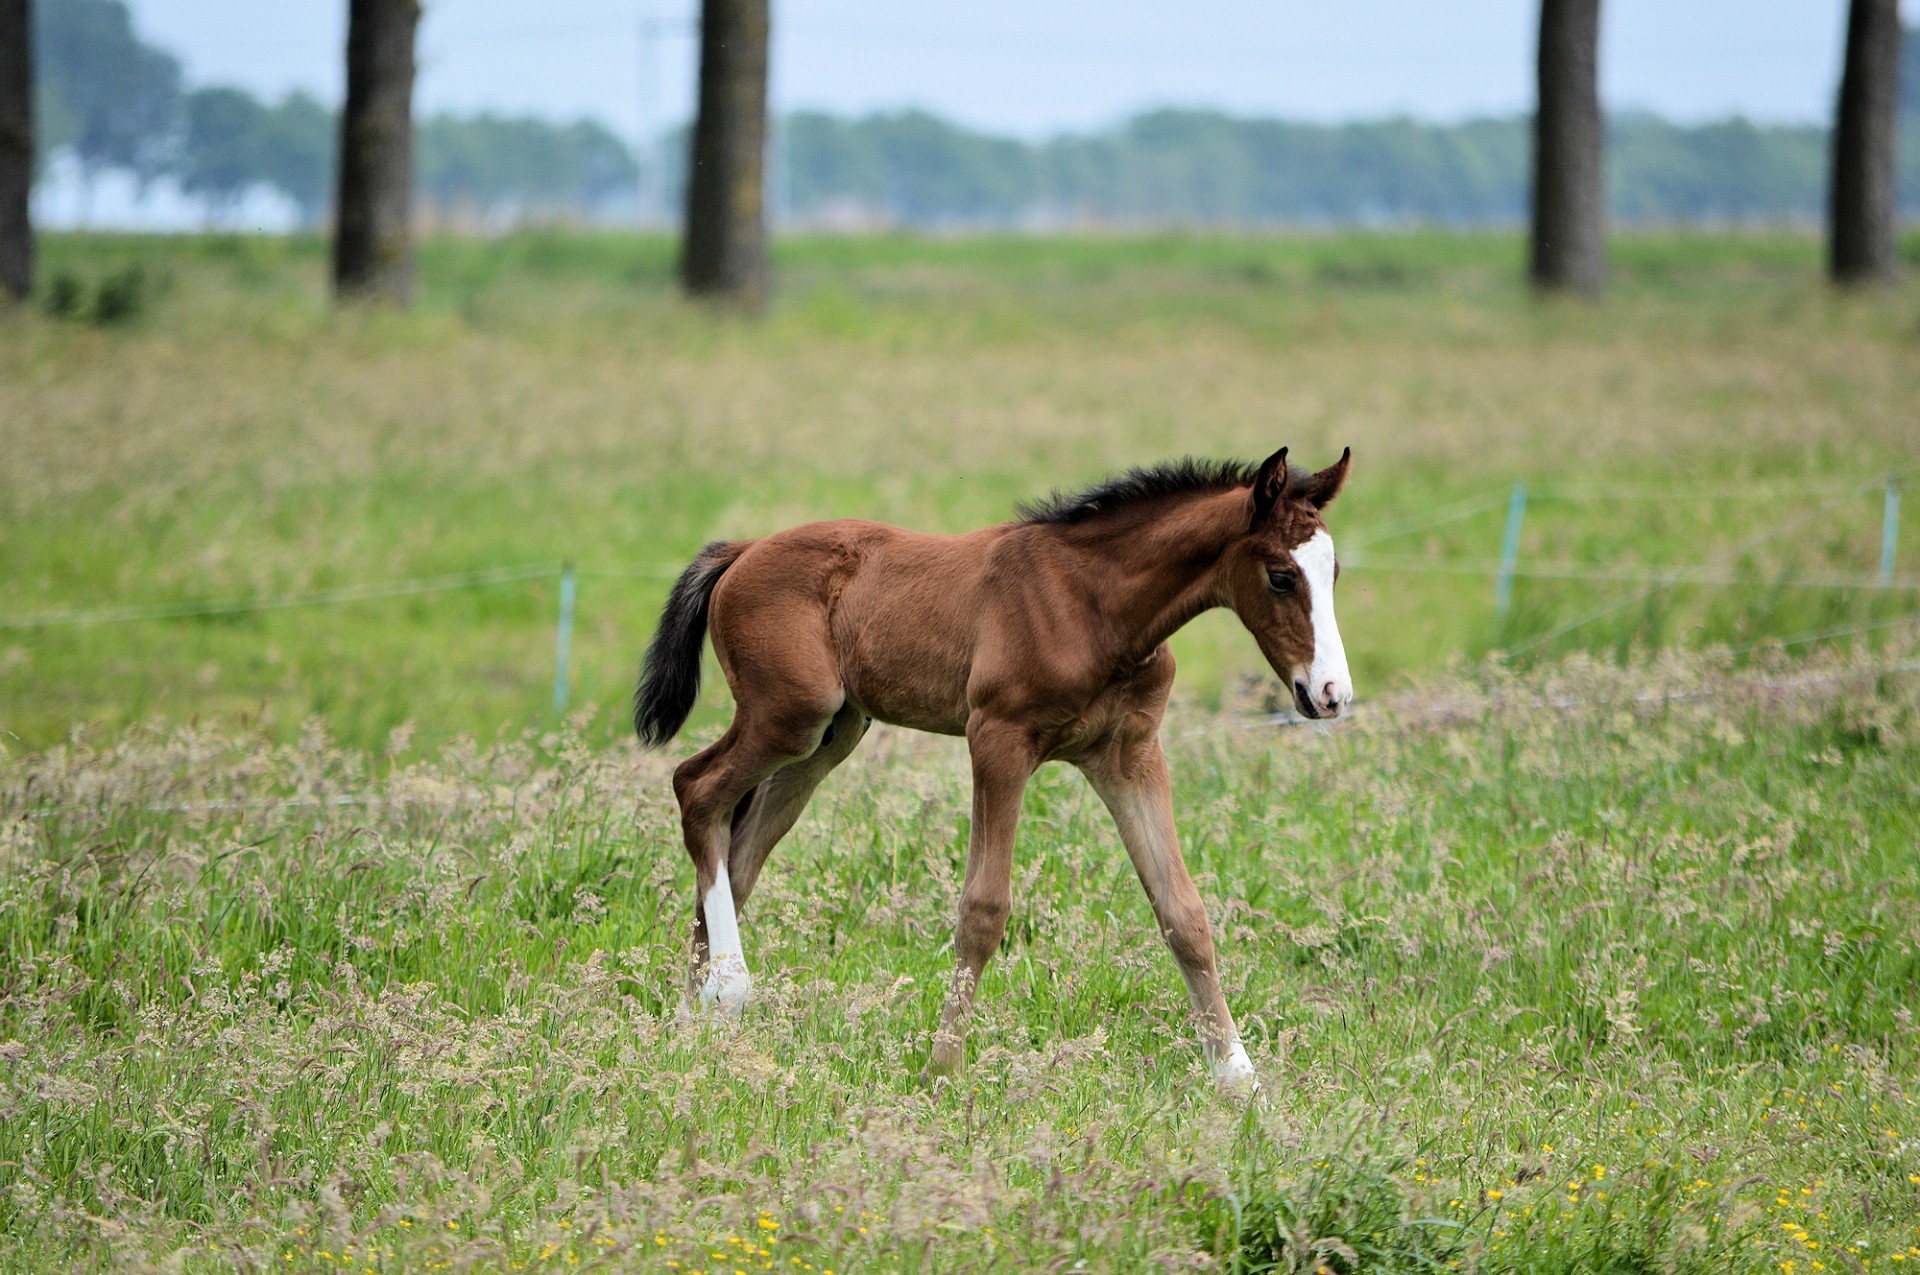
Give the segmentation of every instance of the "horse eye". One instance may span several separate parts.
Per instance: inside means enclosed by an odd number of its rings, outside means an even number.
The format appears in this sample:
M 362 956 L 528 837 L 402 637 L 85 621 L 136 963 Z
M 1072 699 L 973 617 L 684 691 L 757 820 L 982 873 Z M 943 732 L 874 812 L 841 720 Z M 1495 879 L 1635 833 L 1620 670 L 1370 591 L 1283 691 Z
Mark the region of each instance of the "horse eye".
M 1267 578 L 1270 589 L 1277 595 L 1286 596 L 1293 594 L 1297 588 L 1297 578 L 1296 573 L 1269 568 L 1267 574 Z

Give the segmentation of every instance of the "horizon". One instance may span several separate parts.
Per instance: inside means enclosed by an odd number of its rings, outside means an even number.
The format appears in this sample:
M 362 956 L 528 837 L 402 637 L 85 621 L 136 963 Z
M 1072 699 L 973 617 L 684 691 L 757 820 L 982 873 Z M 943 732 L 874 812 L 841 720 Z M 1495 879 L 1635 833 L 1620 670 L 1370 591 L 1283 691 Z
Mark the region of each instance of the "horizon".
M 817 0 L 803 16 L 776 2 L 769 109 L 779 118 L 813 110 L 847 119 L 920 110 L 977 134 L 1030 142 L 1108 132 L 1155 110 L 1216 112 L 1235 118 L 1327 125 L 1401 119 L 1437 126 L 1530 113 L 1536 0 L 1493 0 L 1464 22 L 1417 0 L 1366 0 L 1331 11 L 1309 5 L 1261 6 L 1254 0 L 1216 0 L 1175 20 L 1134 0 L 1102 8 L 1100 30 L 1088 31 L 1084 6 L 1023 7 L 1010 0 L 927 4 L 874 19 L 862 0 Z M 448 0 L 428 7 L 421 27 L 416 115 L 491 114 L 601 122 L 633 148 L 686 124 L 695 88 L 694 4 L 615 0 L 559 0 L 536 14 L 508 0 Z M 1826 125 L 1838 76 L 1844 0 L 1701 0 L 1676 14 L 1649 0 L 1610 0 L 1602 15 L 1602 103 L 1614 118 L 1645 112 L 1686 126 L 1739 117 L 1759 125 Z M 298 90 L 337 105 L 346 5 L 304 3 L 266 14 L 247 0 L 127 0 L 138 36 L 179 58 L 187 86 L 233 85 L 270 100 Z M 202 206 L 163 185 L 143 193 L 121 174 L 96 184 L 89 209 L 73 167 L 55 160 L 35 196 L 45 223 L 147 229 L 188 229 L 203 221 Z M 264 230 L 285 225 L 286 210 L 256 191 L 241 219 Z
M 1364 0 L 1338 7 L 1218 0 L 1186 8 L 1177 19 L 1139 0 L 1118 0 L 1097 10 L 1080 4 L 1024 5 L 1014 0 L 926 0 L 908 12 L 881 9 L 869 0 L 814 0 L 802 14 L 776 1 L 770 92 L 773 111 L 819 110 L 845 116 L 921 108 L 973 130 L 1025 140 L 1105 129 L 1146 110 L 1172 106 L 1321 123 L 1404 115 L 1437 123 L 1530 111 L 1537 0 L 1487 0 L 1465 20 L 1421 0 Z M 688 118 L 694 93 L 696 4 L 689 0 L 557 0 L 535 12 L 511 0 L 448 0 L 428 6 L 421 26 L 417 110 L 596 119 L 632 143 Z M 1738 115 L 1763 123 L 1811 123 L 1830 115 L 1839 69 L 1845 0 L 1698 0 L 1678 11 L 1655 0 L 1609 0 L 1602 14 L 1601 96 L 1613 110 L 1646 110 L 1685 124 Z M 272 98 L 300 88 L 329 103 L 339 100 L 345 5 L 304 3 L 267 13 L 249 0 L 128 0 L 138 31 L 180 58 L 193 84 L 232 84 Z M 1913 21 L 1920 0 L 1906 0 L 1902 12 Z

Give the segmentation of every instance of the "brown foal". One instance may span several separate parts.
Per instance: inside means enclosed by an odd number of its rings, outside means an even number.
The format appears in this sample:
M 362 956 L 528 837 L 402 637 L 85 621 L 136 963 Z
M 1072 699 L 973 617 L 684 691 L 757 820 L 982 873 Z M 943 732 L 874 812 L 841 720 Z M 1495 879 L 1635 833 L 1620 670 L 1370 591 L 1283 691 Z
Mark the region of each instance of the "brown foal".
M 1338 566 L 1321 514 L 1346 481 L 1351 453 L 1313 475 L 1290 474 L 1284 448 L 1261 464 L 1185 461 L 1134 471 L 1081 493 L 1022 508 L 1020 519 L 958 536 L 921 534 L 856 519 L 811 523 L 757 540 L 709 544 L 676 582 L 649 650 L 635 705 L 635 728 L 650 747 L 666 743 L 683 724 L 698 694 L 702 638 L 708 634 L 737 704 L 733 722 L 718 740 L 676 768 L 673 781 L 698 892 L 688 994 L 721 1014 L 737 1011 L 750 990 L 737 919 L 771 850 L 793 825 L 819 782 L 854 749 L 873 719 L 968 739 L 973 774 L 971 837 L 955 937 L 957 965 L 928 1068 L 933 1075 L 959 1068 L 973 993 L 1009 919 L 1015 831 L 1027 781 L 1042 762 L 1064 759 L 1082 770 L 1109 809 L 1191 995 L 1205 1052 L 1219 1082 L 1244 1086 L 1254 1076 L 1220 986 L 1208 918 L 1178 848 L 1166 761 L 1157 734 L 1176 669 L 1165 641 L 1196 614 L 1220 605 L 1236 612 L 1308 718 L 1336 716 L 1353 694 L 1331 600 Z

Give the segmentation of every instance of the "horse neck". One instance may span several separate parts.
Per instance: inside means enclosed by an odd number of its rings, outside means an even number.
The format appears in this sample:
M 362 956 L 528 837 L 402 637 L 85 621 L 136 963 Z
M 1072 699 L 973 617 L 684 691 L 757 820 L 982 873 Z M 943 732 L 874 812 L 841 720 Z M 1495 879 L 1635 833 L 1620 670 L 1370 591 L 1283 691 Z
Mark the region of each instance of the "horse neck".
M 1117 511 L 1113 518 L 1072 530 L 1084 533 L 1074 537 L 1089 566 L 1088 590 L 1102 599 L 1103 609 L 1114 625 L 1123 658 L 1144 659 L 1199 613 L 1225 603 L 1218 577 L 1219 560 L 1229 545 L 1246 532 L 1246 495 L 1242 490 L 1162 500 L 1140 510 Z

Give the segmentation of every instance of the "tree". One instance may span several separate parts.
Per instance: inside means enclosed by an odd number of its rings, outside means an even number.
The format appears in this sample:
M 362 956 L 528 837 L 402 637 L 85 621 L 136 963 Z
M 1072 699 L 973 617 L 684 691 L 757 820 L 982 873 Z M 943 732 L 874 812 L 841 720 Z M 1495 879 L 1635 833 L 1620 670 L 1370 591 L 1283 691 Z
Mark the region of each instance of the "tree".
M 263 179 L 267 109 L 247 93 L 237 89 L 220 87 L 195 90 L 186 97 L 185 132 L 175 170 L 183 191 L 206 200 L 211 220 L 220 221 L 244 196 L 248 189 Z
M 36 31 L 36 60 L 48 92 L 42 102 L 48 149 L 69 144 L 78 158 L 88 186 L 105 169 L 130 171 L 143 188 L 169 166 L 177 134 L 181 101 L 181 67 L 172 56 L 141 41 L 133 30 L 130 16 L 122 0 L 48 0 L 40 8 Z
M 334 152 L 339 126 L 333 112 L 305 92 L 290 92 L 278 105 L 267 109 L 263 117 L 258 176 L 282 192 L 295 204 L 302 226 L 315 227 L 322 221 L 334 181 Z
M 31 38 L 31 0 L 0 0 L 0 300 L 25 298 L 32 290 L 34 271 L 34 245 L 29 206 L 35 167 L 33 44 Z
M 336 295 L 345 298 L 365 297 L 403 305 L 410 300 L 412 277 L 411 203 L 412 189 L 412 95 L 415 72 L 415 36 L 421 9 L 419 0 L 350 0 L 347 48 L 347 86 L 340 128 L 340 153 L 333 266 Z
M 1829 275 L 1838 284 L 1889 282 L 1896 273 L 1894 168 L 1897 85 L 1902 39 L 1898 0 L 1851 0 L 1842 74 L 1832 144 L 1828 240 Z
M 586 216 L 617 193 L 633 193 L 638 174 L 632 157 L 618 137 L 601 125 L 584 119 L 564 126 L 532 117 L 439 115 L 425 120 L 419 131 L 419 192 L 433 212 L 441 217 L 468 216 L 494 223 Z
M 767 81 L 770 24 L 768 0 L 702 0 L 699 96 L 687 189 L 686 220 L 680 269 L 683 286 L 691 294 L 722 299 L 752 310 L 764 304 L 768 286 L 767 237 L 764 187 Z
M 1603 127 L 1597 89 L 1597 52 L 1600 0 L 1542 0 L 1537 68 L 1538 94 L 1535 117 L 1530 266 L 1531 283 L 1540 290 L 1598 296 L 1605 282 Z
M 1901 42 L 1900 67 L 1898 78 L 1899 116 L 1904 119 L 1920 118 L 1920 27 L 1905 29 Z

